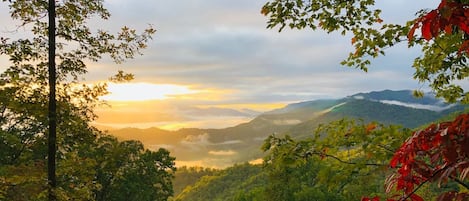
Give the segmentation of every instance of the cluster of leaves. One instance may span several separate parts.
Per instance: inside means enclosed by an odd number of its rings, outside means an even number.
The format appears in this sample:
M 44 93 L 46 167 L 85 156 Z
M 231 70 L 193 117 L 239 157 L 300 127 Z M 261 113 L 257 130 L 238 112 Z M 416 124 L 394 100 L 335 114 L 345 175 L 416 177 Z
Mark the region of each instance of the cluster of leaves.
M 268 173 L 272 188 L 267 187 L 266 196 L 270 196 L 271 200 L 308 200 L 311 196 L 319 200 L 358 200 L 366 192 L 384 192 L 380 187 L 385 178 L 384 174 L 389 173 L 387 164 L 394 152 L 410 131 L 396 126 L 386 126 L 375 123 L 366 124 L 355 120 L 348 120 L 344 119 L 319 126 L 312 137 L 296 141 L 288 136 L 283 137 L 269 136 L 262 149 L 270 153 L 264 158 L 265 168 Z M 284 183 L 289 183 L 292 187 L 286 187 Z
M 299 29 L 310 28 L 315 30 L 319 28 L 329 33 L 338 31 L 343 35 L 349 33 L 353 33 L 352 43 L 355 47 L 356 51 L 350 54 L 348 58 L 341 63 L 350 66 L 355 66 L 365 71 L 371 63 L 369 59 L 363 58 L 366 56 L 376 57 L 380 55 L 384 55 L 383 49 L 393 45 L 401 41 L 405 35 L 405 27 L 397 24 L 386 24 L 379 26 L 384 20 L 380 17 L 381 9 L 372 9 L 375 3 L 375 0 L 357 0 L 345 1 L 339 0 L 329 1 L 325 0 L 315 1 L 293 0 L 295 1 L 285 0 L 276 0 L 266 3 L 262 8 L 261 13 L 269 17 L 267 28 L 273 28 L 280 25 L 279 32 L 287 25 L 291 28 Z M 380 27 L 378 30 L 376 26 Z
M 319 200 L 353 200 L 376 201 L 392 192 L 397 194 L 390 197 L 389 201 L 395 200 L 398 196 L 402 201 L 407 199 L 418 200 L 436 199 L 443 200 L 467 200 L 467 194 L 459 191 L 460 187 L 467 188 L 466 182 L 469 171 L 467 157 L 469 115 L 461 115 L 456 121 L 432 125 L 423 131 L 412 132 L 408 129 L 403 129 L 396 126 L 386 126 L 375 123 L 357 123 L 353 120 L 340 120 L 318 127 L 313 137 L 300 140 L 295 140 L 287 136 L 283 137 L 269 136 L 262 149 L 270 153 L 264 159 L 266 172 L 269 176 L 269 184 L 265 190 L 265 196 L 272 200 L 301 200 L 302 195 Z M 367 193 L 374 194 L 373 198 L 361 197 Z M 410 134 L 411 136 L 403 146 L 402 143 Z M 386 183 L 388 188 L 382 188 L 382 183 Z M 397 173 L 393 173 L 395 167 L 399 167 Z M 397 191 L 404 191 L 399 196 Z M 289 183 L 288 188 L 283 184 Z M 390 175 L 386 180 L 385 175 Z
M 468 63 L 467 62 L 469 53 L 467 47 L 469 43 L 469 31 L 468 27 L 469 1 L 465 0 L 457 1 L 452 1 L 442 0 L 439 7 L 428 12 L 421 11 L 422 16 L 408 23 L 411 28 L 408 33 L 409 45 L 412 46 L 418 44 L 422 46 L 423 56 L 417 57 L 414 61 L 413 65 L 416 70 L 414 78 L 422 82 L 429 82 L 431 87 L 435 90 L 437 96 L 443 97 L 450 102 L 456 102 L 469 103 L 469 93 L 465 92 L 464 88 L 459 85 L 457 81 L 465 80 L 469 74 Z M 421 27 L 421 34 L 424 39 L 414 37 L 414 31 Z
M 94 191 L 94 200 L 166 200 L 173 195 L 172 182 L 172 175 L 175 170 L 174 163 L 174 158 L 170 156 L 168 151 L 164 149 L 160 149 L 156 151 L 145 150 L 142 143 L 135 141 L 127 141 L 119 142 L 113 137 L 105 136 L 98 139 L 98 144 L 95 148 L 95 153 L 90 152 L 88 156 L 91 158 L 96 158 L 96 179 L 97 187 Z
M 447 183 L 451 180 L 469 190 L 469 185 L 464 182 L 468 179 L 469 169 L 469 114 L 465 114 L 458 116 L 453 122 L 445 122 L 431 125 L 425 129 L 414 132 L 412 136 L 398 149 L 390 162 L 390 166 L 394 168 L 398 167 L 397 173 L 393 174 L 387 181 L 387 191 L 390 192 L 394 186 L 397 191 L 403 191 L 404 195 L 396 195 L 389 199 L 389 201 L 397 200 L 394 197 L 400 197 L 399 200 L 406 200 L 409 198 L 414 201 L 423 200 L 416 192 L 421 186 L 429 182 Z M 438 199 L 442 201 L 451 200 L 465 200 L 469 199 L 469 194 L 463 192 L 449 191 L 441 194 Z
M 324 0 L 315 1 L 293 0 L 271 0 L 263 6 L 261 12 L 269 18 L 267 28 L 273 28 L 279 26 L 279 31 L 288 26 L 293 29 L 299 29 L 310 28 L 314 30 L 319 28 L 328 32 L 339 32 L 344 35 L 348 33 L 353 35 L 351 42 L 355 49 L 341 64 L 352 67 L 356 67 L 366 71 L 371 63 L 369 57 L 374 58 L 385 54 L 385 49 L 407 40 L 410 46 L 417 46 L 422 48 L 423 55 L 415 58 L 413 66 L 415 70 L 414 78 L 424 83 L 428 82 L 438 97 L 442 97 L 451 102 L 461 101 L 469 104 L 469 94 L 458 84 L 458 80 L 463 80 L 469 77 L 467 60 L 469 55 L 468 48 L 468 7 L 469 0 L 443 0 L 438 8 L 429 12 L 424 9 L 419 11 L 420 16 L 403 24 L 388 23 L 380 16 L 381 10 L 376 8 L 374 0 L 353 0 L 349 1 L 337 0 L 332 1 Z M 414 31 L 422 25 L 422 38 L 413 36 Z
M 408 33 L 409 40 L 413 39 L 415 31 L 417 28 L 421 27 L 422 36 L 427 40 L 431 40 L 432 39 L 440 36 L 442 31 L 443 32 L 450 35 L 453 34 L 453 30 L 456 28 L 460 30 L 465 34 L 469 34 L 469 4 L 458 1 L 452 1 L 442 0 L 437 9 L 435 9 L 427 13 L 423 16 L 417 19 L 415 23 Z M 459 54 L 463 51 L 469 52 L 469 38 L 465 37 L 462 41 L 462 43 L 459 49 Z
M 97 29 L 92 29 L 86 25 L 89 20 L 96 17 L 106 20 L 110 17 L 110 13 L 103 6 L 103 0 L 91 1 L 78 0 L 74 1 L 57 1 L 56 6 L 56 12 L 57 28 L 56 32 L 57 42 L 56 48 L 57 68 L 58 72 L 57 79 L 60 83 L 70 77 L 77 81 L 80 76 L 87 72 L 86 61 L 98 61 L 104 55 L 108 55 L 118 63 L 122 62 L 126 59 L 134 58 L 135 54 L 141 54 L 141 50 L 146 48 L 146 43 L 152 39 L 152 35 L 157 31 L 154 28 L 150 27 L 140 34 L 134 29 L 127 27 L 123 27 L 118 33 L 113 34 L 108 31 Z M 42 76 L 47 76 L 47 45 L 48 41 L 47 36 L 48 24 L 45 20 L 48 13 L 47 8 L 48 6 L 47 1 L 13 1 L 1 0 L 4 2 L 8 2 L 12 19 L 22 21 L 17 29 L 29 29 L 33 37 L 29 38 L 27 37 L 17 40 L 13 40 L 6 37 L 1 37 L 0 44 L 0 54 L 8 55 L 15 68 L 21 69 L 31 66 L 36 66 L 41 68 L 43 72 Z M 42 77 L 44 83 L 47 77 Z

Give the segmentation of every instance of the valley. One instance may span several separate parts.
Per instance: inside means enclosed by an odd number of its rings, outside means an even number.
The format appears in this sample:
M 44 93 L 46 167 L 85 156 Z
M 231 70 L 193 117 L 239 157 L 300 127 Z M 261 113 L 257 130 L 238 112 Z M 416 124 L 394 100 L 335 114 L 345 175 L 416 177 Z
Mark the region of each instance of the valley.
M 340 99 L 322 99 L 291 104 L 284 107 L 263 113 L 249 121 L 232 127 L 216 129 L 184 128 L 172 131 L 156 128 L 127 128 L 111 130 L 108 132 L 121 140 L 140 140 L 148 149 L 155 150 L 165 148 L 175 157 L 177 166 L 198 166 L 214 168 L 223 168 L 250 161 L 254 163 L 265 155 L 260 148 L 268 136 L 272 134 L 279 136 L 288 135 L 294 138 L 303 138 L 311 135 L 318 125 L 345 118 L 361 119 L 365 122 L 375 121 L 380 123 L 398 125 L 408 128 L 415 128 L 436 120 L 456 111 L 462 111 L 465 107 L 461 105 L 449 105 L 434 97 L 429 94 L 421 98 L 412 97 L 412 91 L 407 90 L 397 91 L 385 90 L 374 92 L 354 94 Z

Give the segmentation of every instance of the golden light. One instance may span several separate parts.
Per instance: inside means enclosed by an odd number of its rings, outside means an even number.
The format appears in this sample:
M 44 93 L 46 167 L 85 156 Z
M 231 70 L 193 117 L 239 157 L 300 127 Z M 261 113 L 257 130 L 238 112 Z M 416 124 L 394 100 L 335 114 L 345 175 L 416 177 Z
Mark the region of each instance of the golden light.
M 192 90 L 185 86 L 166 84 L 137 83 L 108 83 L 108 91 L 111 93 L 102 97 L 103 100 L 114 101 L 136 101 L 157 100 L 161 100 L 169 98 L 186 94 L 193 94 L 197 92 L 197 91 Z

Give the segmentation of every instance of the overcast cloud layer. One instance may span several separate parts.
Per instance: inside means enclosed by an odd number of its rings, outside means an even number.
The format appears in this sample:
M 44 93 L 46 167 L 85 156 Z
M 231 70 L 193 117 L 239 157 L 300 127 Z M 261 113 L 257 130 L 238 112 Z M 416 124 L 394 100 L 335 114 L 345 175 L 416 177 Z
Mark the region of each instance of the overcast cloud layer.
M 108 2 L 108 6 L 113 14 L 112 20 L 119 23 L 142 27 L 149 23 L 154 25 L 158 30 L 155 39 L 150 45 L 144 56 L 123 65 L 91 70 L 93 74 L 101 75 L 100 71 L 118 68 L 123 68 L 136 74 L 138 80 L 160 83 L 172 83 L 194 85 L 201 88 L 229 89 L 235 92 L 224 100 L 230 102 L 284 102 L 343 96 L 359 92 L 388 89 L 419 89 L 422 85 L 412 79 L 413 70 L 411 67 L 412 61 L 418 54 L 418 50 L 408 50 L 405 43 L 387 51 L 387 56 L 374 60 L 368 74 L 355 69 L 340 66 L 340 61 L 345 58 L 352 49 L 349 37 L 333 34 L 328 35 L 321 31 L 314 32 L 310 30 L 286 30 L 280 34 L 275 30 L 265 29 L 267 18 L 260 14 L 260 9 L 266 1 L 241 0 L 237 1 L 201 0 L 166 1 L 162 0 L 141 0 L 137 1 L 113 0 Z M 383 7 L 383 17 L 386 22 L 402 22 L 411 18 L 418 9 L 435 7 L 436 1 L 421 0 L 415 1 L 394 0 L 392 1 L 382 1 L 376 6 Z
M 399 45 L 388 50 L 387 56 L 374 60 L 368 74 L 355 69 L 340 66 L 340 61 L 344 59 L 352 49 L 350 42 L 350 37 L 333 34 L 328 35 L 321 31 L 301 30 L 286 30 L 280 34 L 275 30 L 265 29 L 267 18 L 260 14 L 260 10 L 265 0 L 180 0 L 176 1 L 160 0 L 110 0 L 105 3 L 112 15 L 109 22 L 91 22 L 92 27 L 116 30 L 121 26 L 127 25 L 141 30 L 151 23 L 158 31 L 148 49 L 144 51 L 144 55 L 126 63 L 117 65 L 105 60 L 95 64 L 90 64 L 90 72 L 86 80 L 93 81 L 104 80 L 119 69 L 133 72 L 136 76 L 136 80 L 161 84 L 178 84 L 189 85 L 199 90 L 212 89 L 220 89 L 232 91 L 218 104 L 291 102 L 321 98 L 341 97 L 359 92 L 388 89 L 420 89 L 423 85 L 412 79 L 413 70 L 411 67 L 412 61 L 418 54 L 418 50 L 408 50 L 406 44 Z M 419 9 L 436 7 L 437 0 L 416 0 L 411 2 L 403 0 L 380 0 L 377 7 L 383 8 L 383 22 L 403 22 L 411 18 Z M 6 9 L 5 3 L 1 8 L 2 16 L 0 23 L 4 25 L 3 30 L 8 28 L 9 18 L 4 16 Z

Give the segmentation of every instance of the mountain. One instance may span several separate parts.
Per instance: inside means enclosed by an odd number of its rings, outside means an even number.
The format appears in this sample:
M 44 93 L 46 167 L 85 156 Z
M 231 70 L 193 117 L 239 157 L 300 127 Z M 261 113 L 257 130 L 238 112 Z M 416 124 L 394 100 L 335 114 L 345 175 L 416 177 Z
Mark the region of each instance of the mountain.
M 442 99 L 435 98 L 433 94 L 429 93 L 424 94 L 424 96 L 420 98 L 415 98 L 412 94 L 411 96 L 411 91 L 406 90 L 396 91 L 387 90 L 383 91 L 366 93 L 359 93 L 352 96 L 350 98 L 360 99 L 364 99 L 368 100 L 375 101 L 387 104 L 399 105 L 419 109 L 423 109 L 437 111 L 442 111 L 450 108 L 454 106 L 454 104 L 449 104 L 445 103 Z
M 225 108 L 223 108 L 211 107 L 207 108 L 187 107 L 183 113 L 188 115 L 191 116 L 214 116 L 212 117 L 219 116 L 240 116 L 249 117 L 256 116 L 260 114 L 261 113 L 253 110 L 245 109 L 238 110 Z
M 133 139 L 142 141 L 148 148 L 155 149 L 162 147 L 168 149 L 176 158 L 178 165 L 216 167 L 226 167 L 236 163 L 240 163 L 260 158 L 263 154 L 260 149 L 264 139 L 269 135 L 274 133 L 281 134 L 288 134 L 295 137 L 309 136 L 317 125 L 344 118 L 357 118 L 362 119 L 366 122 L 375 121 L 386 124 L 398 124 L 412 129 L 436 120 L 453 112 L 464 110 L 465 106 L 454 104 L 447 104 L 429 94 L 420 99 L 413 97 L 412 92 L 407 90 L 399 91 L 386 90 L 374 92 L 356 94 L 339 99 L 321 100 L 308 101 L 291 104 L 284 107 L 261 114 L 250 121 L 236 126 L 222 129 L 203 129 L 191 128 L 174 131 L 168 131 L 156 128 L 142 129 L 130 128 L 112 131 L 112 134 L 123 140 Z M 208 112 L 213 111 L 209 107 Z

